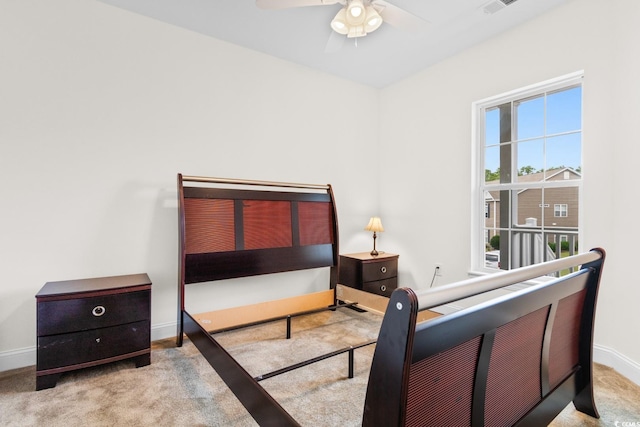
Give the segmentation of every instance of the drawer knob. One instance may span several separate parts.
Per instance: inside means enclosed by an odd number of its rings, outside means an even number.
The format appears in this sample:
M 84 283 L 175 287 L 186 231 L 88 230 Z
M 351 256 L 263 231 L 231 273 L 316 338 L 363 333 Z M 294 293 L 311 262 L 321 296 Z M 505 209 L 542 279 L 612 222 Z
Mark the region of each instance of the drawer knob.
M 386 273 L 387 271 L 387 270 L 386 266 L 382 266 L 380 269 L 380 270 L 382 273 Z
M 387 290 L 387 287 L 384 285 L 381 285 L 380 289 L 383 293 L 384 292 Z
M 103 306 L 97 306 L 93 308 L 92 313 L 93 315 L 97 317 L 101 316 L 105 314 L 106 310 Z
M 100 343 L 101 339 L 102 338 L 96 338 L 95 342 L 96 340 L 96 343 Z

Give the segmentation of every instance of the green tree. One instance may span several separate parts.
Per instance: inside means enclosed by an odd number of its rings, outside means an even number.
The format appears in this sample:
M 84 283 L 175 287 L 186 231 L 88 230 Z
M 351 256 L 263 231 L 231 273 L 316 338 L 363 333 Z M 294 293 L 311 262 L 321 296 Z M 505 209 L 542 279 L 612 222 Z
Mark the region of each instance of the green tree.
M 491 248 L 492 246 L 495 250 L 499 250 L 500 246 L 500 236 L 501 235 L 497 234 L 492 237 L 491 236 L 490 242 Z
M 485 169 L 485 182 L 499 180 L 500 176 L 500 168 L 497 168 L 495 172 L 490 171 L 489 169 Z
M 536 172 L 535 168 L 529 165 L 528 165 L 520 168 L 518 175 L 522 176 L 523 175 L 527 175 Z

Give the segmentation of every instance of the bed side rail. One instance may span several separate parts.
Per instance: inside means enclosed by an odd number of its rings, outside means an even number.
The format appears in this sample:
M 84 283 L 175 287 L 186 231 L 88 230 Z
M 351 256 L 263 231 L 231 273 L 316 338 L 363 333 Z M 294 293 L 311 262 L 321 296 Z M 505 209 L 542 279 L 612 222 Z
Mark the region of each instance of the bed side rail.
M 187 313 L 184 313 L 184 331 L 198 349 L 244 406 L 259 425 L 264 426 L 282 427 L 289 426 L 293 427 L 300 425 L 269 393 L 265 391 L 249 373 L 204 329 Z
M 515 269 L 477 277 L 451 284 L 416 292 L 420 311 L 424 310 L 469 297 L 541 277 L 565 269 L 596 262 L 604 257 L 604 250 L 597 248 L 585 253 Z

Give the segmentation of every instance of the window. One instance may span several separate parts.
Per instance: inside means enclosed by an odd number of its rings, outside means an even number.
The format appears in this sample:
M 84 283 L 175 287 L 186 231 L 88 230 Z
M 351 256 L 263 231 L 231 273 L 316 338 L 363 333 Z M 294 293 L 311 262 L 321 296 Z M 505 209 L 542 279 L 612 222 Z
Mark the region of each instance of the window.
M 566 204 L 555 204 L 554 207 L 554 217 L 567 217 L 568 215 L 568 205 Z
M 474 141 L 473 146 L 475 163 L 474 184 L 474 227 L 473 260 L 475 268 L 497 268 L 486 262 L 486 251 L 500 251 L 499 269 L 509 269 L 532 264 L 572 254 L 577 247 L 580 219 L 580 202 L 582 191 L 582 75 L 581 72 L 473 103 Z M 561 236 L 566 236 L 570 253 L 562 250 L 560 245 L 555 245 Z M 488 235 L 495 247 L 486 245 Z

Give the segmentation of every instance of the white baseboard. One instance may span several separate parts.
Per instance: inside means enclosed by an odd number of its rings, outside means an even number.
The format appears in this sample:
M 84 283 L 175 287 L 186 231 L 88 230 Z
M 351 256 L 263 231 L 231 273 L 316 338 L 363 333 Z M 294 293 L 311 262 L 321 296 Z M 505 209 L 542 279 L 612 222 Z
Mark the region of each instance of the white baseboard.
M 172 337 L 175 337 L 177 333 L 177 322 L 167 322 L 167 323 L 152 325 L 151 330 L 151 341 L 155 341 Z
M 36 346 L 0 352 L 0 372 L 35 365 L 36 363 Z
M 593 351 L 593 356 L 594 362 L 610 367 L 637 385 L 640 385 L 640 364 L 634 361 L 614 350 L 610 348 L 595 344 Z
M 0 352 L 0 372 L 31 366 L 36 364 L 36 346 Z M 167 323 L 153 325 L 151 329 L 151 340 L 154 341 L 167 338 L 174 337 L 177 331 L 177 322 L 169 322 Z

